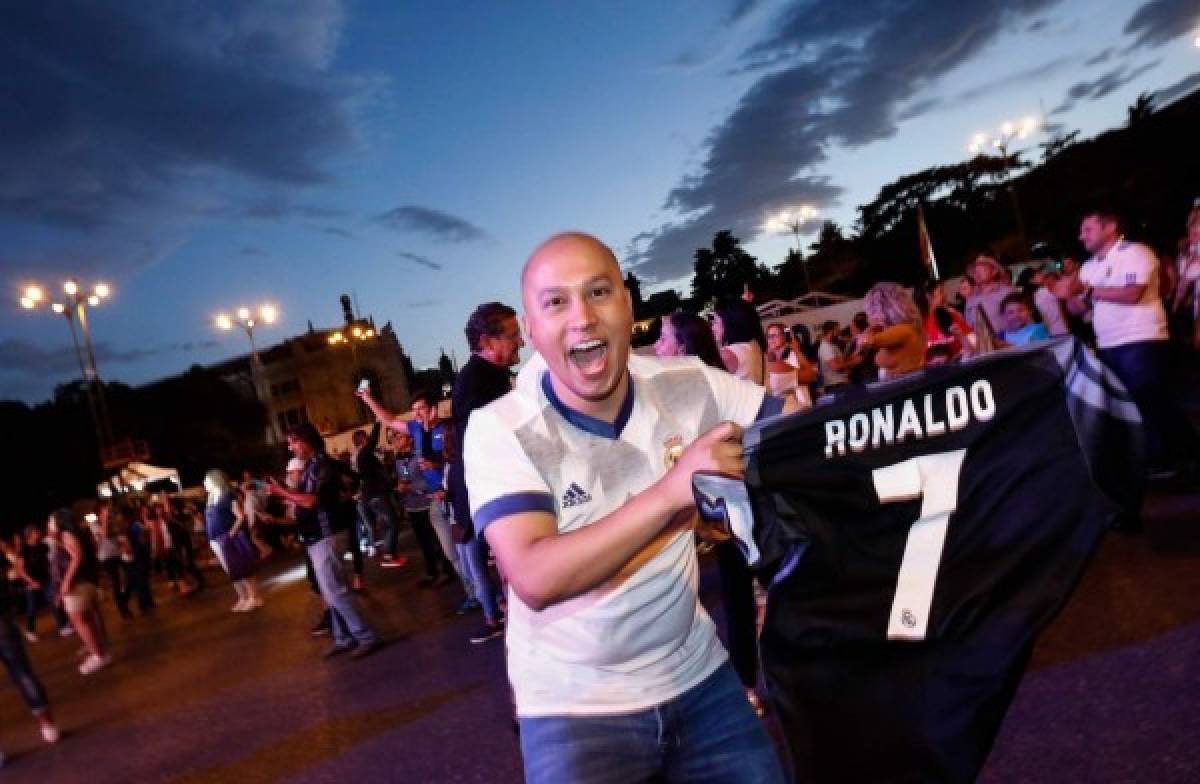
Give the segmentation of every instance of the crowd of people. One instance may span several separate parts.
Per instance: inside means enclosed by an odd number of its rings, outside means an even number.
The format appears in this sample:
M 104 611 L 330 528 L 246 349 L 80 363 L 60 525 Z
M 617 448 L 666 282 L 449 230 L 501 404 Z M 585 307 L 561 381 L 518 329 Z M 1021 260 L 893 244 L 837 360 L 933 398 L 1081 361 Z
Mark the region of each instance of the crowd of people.
M 647 771 L 671 777 L 676 764 L 723 764 L 703 736 L 717 733 L 741 753 L 734 781 L 779 781 L 780 767 L 755 716 L 764 714 L 756 651 L 762 593 L 734 542 L 713 536 L 724 610 L 723 645 L 697 603 L 690 476 L 696 470 L 741 471 L 740 429 L 763 415 L 805 410 L 848 389 L 991 351 L 1071 334 L 1090 344 L 1130 391 L 1142 411 L 1154 475 L 1195 470 L 1200 451 L 1193 428 L 1176 406 L 1168 377 L 1172 328 L 1186 345 L 1200 347 L 1200 207 L 1191 214 L 1179 257 L 1164 265 L 1148 247 L 1124 239 L 1116 215 L 1100 209 L 1083 216 L 1080 239 L 1091 257 L 1086 263 L 1045 252 L 1016 276 L 989 252 L 976 255 L 953 293 L 940 281 L 909 289 L 889 282 L 874 285 L 850 323 L 823 322 L 814 334 L 803 324 L 762 323 L 751 297 L 721 299 L 709 318 L 681 311 L 662 317 L 654 365 L 630 355 L 631 313 L 618 266 L 607 247 L 585 235 L 560 235 L 538 248 L 522 274 L 526 329 L 537 353 L 513 381 L 524 340 L 514 308 L 493 301 L 475 308 L 464 329 L 472 354 L 454 383 L 450 419 L 441 419 L 436 398 L 417 392 L 407 413 L 389 411 L 365 385 L 357 393 L 376 421 L 353 435 L 354 452 L 332 456 L 313 425 L 299 424 L 286 433 L 290 457 L 280 480 L 246 471 L 237 483 L 219 468 L 204 476 L 204 504 L 164 496 L 96 502 L 83 515 L 63 508 L 1 546 L 3 573 L 0 653 L 48 743 L 59 738 L 44 690 L 30 666 L 25 644 L 37 644 L 39 615 L 50 614 L 58 634 L 81 640 L 79 673 L 91 676 L 113 661 L 99 598 L 107 593 L 124 620 L 155 612 L 154 578 L 183 597 L 207 589 L 201 553 L 210 550 L 237 594 L 231 612 L 253 613 L 264 605 L 255 577 L 264 557 L 302 550 L 310 585 L 324 607 L 311 635 L 333 639 L 323 655 L 363 658 L 383 642 L 356 594 L 364 589 L 364 560 L 375 556 L 385 573 L 407 566 L 399 535 L 410 528 L 420 556 L 420 587 L 451 585 L 462 594 L 458 614 L 482 613 L 474 644 L 508 636 L 509 671 L 529 781 L 576 781 L 615 745 L 668 719 L 687 747 L 617 766 L 634 780 Z M 18 630 L 9 610 L 24 606 L 24 629 Z M 613 780 L 615 767 L 594 780 Z

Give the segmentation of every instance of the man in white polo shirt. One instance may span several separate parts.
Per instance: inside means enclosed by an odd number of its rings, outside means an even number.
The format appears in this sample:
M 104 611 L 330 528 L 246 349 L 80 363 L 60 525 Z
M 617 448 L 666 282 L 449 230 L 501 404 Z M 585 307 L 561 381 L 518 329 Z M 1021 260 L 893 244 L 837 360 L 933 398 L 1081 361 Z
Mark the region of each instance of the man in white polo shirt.
M 742 476 L 741 427 L 783 405 L 758 387 L 689 358 L 665 360 L 631 355 L 632 305 L 616 260 L 608 248 L 590 236 L 572 233 L 552 237 L 532 254 L 522 275 L 526 333 L 537 353 L 520 373 L 513 391 L 472 414 L 465 438 L 464 463 L 474 524 L 486 537 L 510 583 L 507 641 L 509 675 L 515 696 L 527 782 L 639 782 L 658 775 L 669 781 L 780 782 L 783 775 L 772 744 L 751 709 L 708 615 L 697 600 L 698 568 L 690 522 L 695 511 L 690 480 L 697 470 Z
M 1100 358 L 1121 380 L 1135 400 L 1144 420 L 1151 474 L 1169 474 L 1180 468 L 1190 467 L 1198 456 L 1197 437 L 1188 420 L 1171 399 L 1169 379 L 1170 349 L 1167 321 L 1159 292 L 1159 262 L 1152 250 L 1141 244 L 1127 241 L 1121 236 L 1119 221 L 1114 212 L 1095 210 L 1083 216 L 1079 238 L 1092 257 L 1082 268 L 1080 277 L 1094 306 L 1093 323 Z

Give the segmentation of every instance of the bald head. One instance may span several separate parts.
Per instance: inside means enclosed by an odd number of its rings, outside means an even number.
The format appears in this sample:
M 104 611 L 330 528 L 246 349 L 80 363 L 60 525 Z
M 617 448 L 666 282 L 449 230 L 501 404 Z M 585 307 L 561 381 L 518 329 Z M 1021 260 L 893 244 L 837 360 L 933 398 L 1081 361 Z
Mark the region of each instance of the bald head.
M 555 235 L 541 244 L 531 255 L 522 272 L 522 291 L 526 334 L 548 366 L 556 391 L 564 402 L 576 410 L 611 421 L 622 401 L 633 325 L 632 302 L 624 283 L 620 267 L 612 251 L 595 237 L 583 233 L 571 232 Z
M 546 240 L 535 249 L 523 267 L 521 279 L 523 295 L 527 297 L 529 284 L 541 267 L 554 264 L 568 258 L 585 258 L 603 263 L 620 277 L 620 268 L 616 257 L 608 247 L 594 236 L 581 232 L 564 232 L 555 235 Z

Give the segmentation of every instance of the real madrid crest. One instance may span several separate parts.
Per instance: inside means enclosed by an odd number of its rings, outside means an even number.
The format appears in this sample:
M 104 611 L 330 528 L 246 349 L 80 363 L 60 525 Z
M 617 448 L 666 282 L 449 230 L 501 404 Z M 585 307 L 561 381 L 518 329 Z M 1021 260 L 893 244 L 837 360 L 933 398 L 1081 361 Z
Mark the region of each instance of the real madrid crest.
M 663 441 L 664 451 L 664 464 L 667 469 L 670 470 L 682 454 L 684 450 L 682 437 L 678 435 L 672 435 Z

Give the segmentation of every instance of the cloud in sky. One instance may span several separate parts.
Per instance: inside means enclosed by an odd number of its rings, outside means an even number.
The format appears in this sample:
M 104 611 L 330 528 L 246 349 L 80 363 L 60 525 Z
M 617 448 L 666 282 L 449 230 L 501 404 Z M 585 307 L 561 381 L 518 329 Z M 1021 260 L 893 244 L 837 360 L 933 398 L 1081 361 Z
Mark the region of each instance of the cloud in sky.
M 324 227 L 319 227 L 318 230 L 326 234 L 344 239 L 348 239 L 353 237 L 352 233 L 342 228 L 334 226 L 328 226 Z
M 898 121 L 922 115 L 934 110 L 943 109 L 959 110 L 966 104 L 983 98 L 997 91 L 1043 79 L 1077 63 L 1078 58 L 1071 55 L 1065 55 L 1034 66 L 1011 73 L 961 91 L 956 94 L 945 97 L 934 97 L 919 99 L 901 111 L 897 116 Z
M 341 30 L 344 11 L 337 0 L 302 0 L 288 4 L 236 4 L 189 0 L 167 4 L 130 4 L 117 1 L 65 0 L 53 3 L 18 4 L 7 9 L 0 33 L 0 71 L 21 76 L 4 80 L 0 95 L 7 110 L 0 114 L 0 167 L 5 173 L 0 189 L 0 214 L 31 221 L 79 227 L 103 225 L 144 204 L 172 202 L 190 182 L 217 173 L 294 187 L 331 181 L 329 158 L 353 146 L 356 135 L 351 113 L 354 85 L 327 72 Z
M 1193 0 L 1150 0 L 1139 7 L 1131 17 L 1124 28 L 1124 33 L 1136 36 L 1133 46 L 1160 46 L 1178 37 L 1194 35 L 1200 26 L 1200 6 Z
M 825 207 L 837 201 L 842 189 L 816 171 L 836 143 L 852 148 L 893 136 L 903 108 L 922 91 L 936 84 L 942 75 L 973 58 L 1001 34 L 1055 4 L 1057 0 L 1016 0 L 1006 3 L 963 3 L 959 0 L 806 0 L 791 4 L 770 27 L 772 33 L 743 52 L 744 69 L 764 74 L 747 90 L 732 113 L 711 132 L 706 142 L 707 157 L 698 171 L 685 177 L 668 195 L 665 206 L 679 217 L 659 227 L 626 261 L 648 280 L 670 280 L 688 272 L 694 248 L 705 245 L 717 229 L 731 229 L 745 241 L 756 237 L 767 214 L 803 202 Z
M 1156 102 L 1159 106 L 1164 106 L 1200 88 L 1200 71 L 1189 75 L 1174 84 L 1155 92 Z
M 433 270 L 442 270 L 442 264 L 433 261 L 427 257 L 419 254 L 403 251 L 396 253 L 399 257 Z
M 4 375 L 34 379 L 49 375 L 79 373 L 78 359 L 72 345 L 44 347 L 20 338 L 0 338 L 0 367 Z M 102 375 L 105 366 L 136 362 L 152 357 L 170 353 L 189 353 L 196 350 L 212 348 L 218 345 L 218 341 L 208 339 L 194 342 L 172 343 L 148 348 L 118 349 L 106 341 L 96 341 L 93 346 L 97 363 Z
M 416 205 L 406 205 L 392 209 L 373 218 L 373 222 L 396 231 L 422 234 L 433 240 L 450 243 L 462 243 L 486 240 L 489 236 L 483 229 L 462 218 L 440 210 Z
M 1158 64 L 1157 60 L 1134 67 L 1126 63 L 1107 72 L 1095 79 L 1076 83 L 1069 88 L 1063 102 L 1050 111 L 1050 115 L 1057 115 L 1066 113 L 1082 102 L 1100 99 L 1128 84 Z

